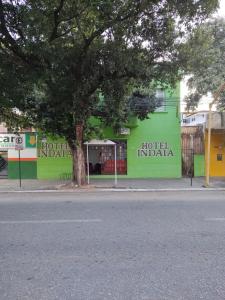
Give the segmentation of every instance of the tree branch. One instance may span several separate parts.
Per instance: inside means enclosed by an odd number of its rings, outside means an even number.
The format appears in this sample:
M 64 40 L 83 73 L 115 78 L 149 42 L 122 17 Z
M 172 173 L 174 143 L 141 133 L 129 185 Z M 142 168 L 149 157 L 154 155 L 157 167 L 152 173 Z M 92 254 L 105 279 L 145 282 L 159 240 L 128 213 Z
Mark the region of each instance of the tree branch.
M 2 0 L 0 0 L 0 26 L 2 35 L 1 40 L 2 44 L 9 50 L 13 52 L 15 56 L 19 58 L 26 64 L 36 68 L 40 68 L 42 64 L 40 61 L 44 62 L 42 58 L 42 61 L 38 56 L 34 55 L 27 55 L 27 54 L 23 52 L 22 48 L 18 46 L 17 41 L 13 38 L 8 29 L 6 25 L 6 22 L 4 14 L 4 6 Z
M 55 26 L 52 33 L 50 38 L 49 39 L 50 43 L 51 42 L 56 39 L 64 36 L 71 31 L 74 27 L 74 26 L 71 27 L 63 33 L 62 34 L 58 34 L 58 32 L 57 32 L 59 24 L 63 23 L 64 22 L 66 23 L 71 21 L 71 20 L 75 19 L 78 27 L 82 35 L 84 40 L 86 40 L 86 38 L 84 34 L 80 25 L 79 19 L 79 15 L 82 15 L 84 11 L 88 8 L 88 6 L 84 7 L 80 12 L 72 15 L 71 16 L 64 19 L 59 20 L 59 14 L 63 7 L 63 3 L 61 7 L 59 4 L 59 6 L 55 12 L 54 13 Z M 60 4 L 65 1 L 66 0 L 61 0 L 61 2 Z
M 88 40 L 87 39 L 83 31 L 82 30 L 78 16 L 75 16 L 75 18 L 77 25 L 78 29 L 80 32 L 82 36 L 84 41 Z
M 121 17 L 121 13 L 118 13 L 116 17 L 113 19 L 109 20 L 106 24 L 95 31 L 93 32 L 91 36 L 87 39 L 86 40 L 85 48 L 88 48 L 94 39 L 102 34 L 102 33 L 113 25 L 115 25 L 118 23 L 123 22 L 133 16 L 134 17 L 138 16 L 138 15 L 140 12 L 140 7 L 141 9 L 140 3 L 137 3 L 136 7 L 129 13 L 125 15 L 123 16 L 125 17 Z
M 59 19 L 59 15 L 62 9 L 63 9 L 64 1 L 66 0 L 60 0 L 59 5 L 54 11 L 53 16 L 54 14 L 54 26 L 50 37 L 49 40 L 51 42 L 58 37 L 57 30 L 58 32 L 58 27 L 61 21 Z
M 10 49 L 13 53 L 19 57 L 26 63 L 28 63 L 28 60 L 26 55 L 24 55 L 24 54 L 18 46 L 16 42 L 13 38 L 9 32 L 7 28 L 5 19 L 3 11 L 3 5 L 2 0 L 0 0 L 0 24 L 3 37 L 1 39 L 2 42 L 6 48 Z

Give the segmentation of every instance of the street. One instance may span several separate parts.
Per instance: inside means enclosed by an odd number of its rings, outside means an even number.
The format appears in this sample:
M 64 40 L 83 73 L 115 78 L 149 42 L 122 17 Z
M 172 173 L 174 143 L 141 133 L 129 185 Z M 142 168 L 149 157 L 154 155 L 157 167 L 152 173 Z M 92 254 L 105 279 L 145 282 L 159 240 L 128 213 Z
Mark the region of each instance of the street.
M 135 192 L 64 192 L 0 193 L 0 300 L 100 300 L 105 299 L 138 300 L 175 300 L 188 299 L 220 300 L 225 298 L 225 191 Z

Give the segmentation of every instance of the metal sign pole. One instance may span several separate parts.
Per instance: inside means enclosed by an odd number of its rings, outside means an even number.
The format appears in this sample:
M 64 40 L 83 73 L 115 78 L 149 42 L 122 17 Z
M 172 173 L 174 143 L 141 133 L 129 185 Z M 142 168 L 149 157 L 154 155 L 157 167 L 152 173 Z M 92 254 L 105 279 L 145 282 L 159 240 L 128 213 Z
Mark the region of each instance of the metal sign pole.
M 87 145 L 87 160 L 86 158 L 87 162 L 87 180 L 88 178 L 87 182 L 88 180 L 88 186 L 90 182 L 90 176 L 89 172 L 90 174 L 89 167 L 89 153 L 88 142 Z
M 18 150 L 19 157 L 19 185 L 21 189 L 21 160 L 20 157 L 21 158 L 20 154 L 20 150 Z
M 115 169 L 115 188 L 117 185 L 117 159 L 116 146 L 116 142 L 114 146 L 115 161 L 115 167 L 114 165 Z
M 15 138 L 15 150 L 18 150 L 18 156 L 19 160 L 18 164 L 19 178 L 19 183 L 20 189 L 22 185 L 21 184 L 21 155 L 20 151 L 23 150 L 24 146 L 23 148 L 23 138 L 19 136 Z

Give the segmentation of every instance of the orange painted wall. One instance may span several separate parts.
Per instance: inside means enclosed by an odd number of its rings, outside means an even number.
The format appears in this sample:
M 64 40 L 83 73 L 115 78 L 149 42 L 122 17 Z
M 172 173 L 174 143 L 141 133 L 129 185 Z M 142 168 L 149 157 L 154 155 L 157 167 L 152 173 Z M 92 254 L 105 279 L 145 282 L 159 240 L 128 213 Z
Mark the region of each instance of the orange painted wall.
M 214 132 L 212 131 L 211 137 L 211 141 L 210 160 L 210 176 L 225 176 L 225 131 L 221 132 Z M 207 163 L 207 149 L 208 139 L 207 132 L 206 130 L 205 141 L 205 147 L 206 155 L 205 154 L 206 161 L 206 165 Z M 222 157 L 222 159 L 220 162 L 217 158 L 218 153 L 220 155 L 221 153 Z

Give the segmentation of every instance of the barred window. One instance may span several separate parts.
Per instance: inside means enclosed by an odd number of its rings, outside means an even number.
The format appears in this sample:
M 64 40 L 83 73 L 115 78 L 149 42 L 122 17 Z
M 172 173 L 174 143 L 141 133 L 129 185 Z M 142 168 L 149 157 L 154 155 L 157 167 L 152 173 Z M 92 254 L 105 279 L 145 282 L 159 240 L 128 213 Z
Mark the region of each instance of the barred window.
M 166 110 L 165 107 L 166 109 L 165 104 L 165 94 L 164 90 L 160 89 L 157 89 L 156 92 L 155 97 L 156 95 L 156 101 L 157 107 L 155 111 L 158 112 L 162 112 Z

